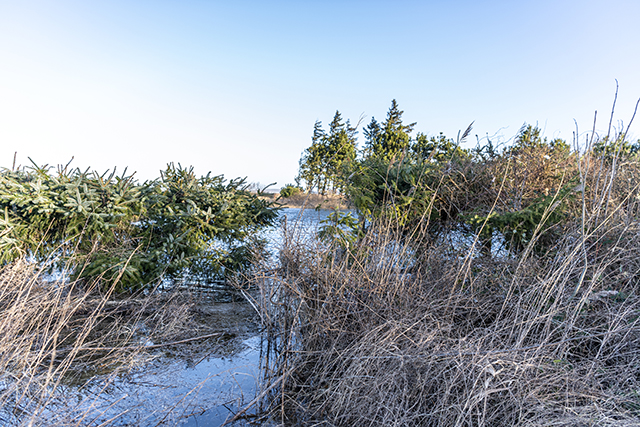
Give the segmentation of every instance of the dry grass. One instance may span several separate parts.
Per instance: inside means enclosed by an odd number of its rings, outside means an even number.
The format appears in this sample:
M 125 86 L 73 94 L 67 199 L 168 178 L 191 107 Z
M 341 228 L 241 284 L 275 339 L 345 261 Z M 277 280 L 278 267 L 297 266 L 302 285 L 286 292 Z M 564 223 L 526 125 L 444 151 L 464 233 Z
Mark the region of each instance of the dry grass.
M 475 247 L 465 247 L 454 234 L 427 244 L 418 236 L 407 237 L 391 223 L 373 224 L 364 239 L 347 254 L 339 254 L 314 240 L 297 241 L 285 236 L 280 270 L 254 278 L 261 293 L 253 303 L 259 308 L 271 343 L 265 358 L 265 387 L 261 403 L 271 419 L 283 425 L 338 426 L 582 426 L 592 425 L 627 426 L 640 424 L 640 229 L 637 164 L 614 164 L 604 171 L 601 162 L 584 156 L 581 161 L 582 181 L 594 189 L 584 193 L 584 214 L 566 227 L 561 238 L 547 254 L 534 253 L 531 246 L 520 253 L 486 258 Z
M 281 199 L 279 201 L 284 207 L 291 208 L 322 209 L 344 209 L 349 208 L 349 204 L 343 195 L 337 194 L 330 194 L 324 195 L 308 193 L 309 194 L 300 193 L 290 197 Z
M 157 357 L 158 350 L 170 344 L 173 352 L 179 352 L 183 343 L 197 342 L 194 338 L 214 338 L 210 330 L 200 330 L 192 323 L 194 302 L 190 294 L 182 292 L 151 292 L 134 296 L 118 297 L 100 287 L 61 279 L 57 280 L 45 279 L 43 272 L 34 264 L 22 260 L 0 269 L 0 425 L 60 426 L 101 425 L 119 424 L 120 413 L 114 415 L 111 407 L 119 400 L 107 393 L 119 377 Z

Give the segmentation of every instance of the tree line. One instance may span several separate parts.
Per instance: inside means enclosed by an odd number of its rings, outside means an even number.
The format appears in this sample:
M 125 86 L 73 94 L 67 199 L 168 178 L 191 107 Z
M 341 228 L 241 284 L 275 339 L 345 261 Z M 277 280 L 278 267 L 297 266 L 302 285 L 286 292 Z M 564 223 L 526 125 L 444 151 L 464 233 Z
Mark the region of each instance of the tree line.
M 304 151 L 299 164 L 299 172 L 295 182 L 308 191 L 317 190 L 321 195 L 330 192 L 343 191 L 345 187 L 344 174 L 344 168 L 358 158 L 357 139 L 357 128 L 351 125 L 350 120 L 344 121 L 340 112 L 337 110 L 327 132 L 324 130 L 320 121 L 315 121 L 311 146 Z M 405 150 L 410 146 L 411 140 L 410 134 L 416 123 L 405 125 L 402 121 L 402 112 L 394 98 L 384 123 L 378 123 L 374 117 L 364 130 L 365 140 L 365 148 L 360 157 L 380 156 L 385 158 L 389 158 Z M 422 139 L 425 135 L 419 135 Z
M 409 233 L 426 235 L 432 242 L 445 232 L 455 230 L 463 235 L 476 236 L 484 254 L 490 255 L 497 236 L 510 251 L 520 251 L 531 244 L 537 250 L 548 250 L 562 233 L 563 226 L 578 217 L 583 204 L 613 202 L 612 197 L 636 197 L 638 188 L 621 188 L 619 179 L 614 185 L 593 177 L 584 186 L 580 178 L 586 168 L 599 167 L 603 172 L 625 161 L 633 166 L 625 169 L 625 173 L 636 173 L 640 141 L 632 143 L 622 131 L 599 138 L 593 138 L 581 147 L 571 147 L 565 140 L 545 138 L 538 127 L 524 124 L 510 144 L 495 145 L 489 138 L 471 148 L 464 146 L 472 130 L 471 124 L 453 140 L 441 133 L 434 137 L 423 133 L 412 136 L 416 123 L 404 124 L 398 103 L 393 99 L 385 120 L 380 123 L 374 117 L 364 129 L 364 146 L 359 151 L 357 143 L 357 130 L 337 111 L 327 133 L 319 122 L 315 123 L 311 146 L 301 156 L 297 185 L 307 191 L 317 191 L 322 194 L 332 191 L 344 194 L 353 204 L 360 218 L 356 226 L 348 215 L 332 215 L 333 221 L 352 230 L 351 239 L 372 221 L 384 218 L 392 219 Z M 610 197 L 600 197 L 606 187 Z

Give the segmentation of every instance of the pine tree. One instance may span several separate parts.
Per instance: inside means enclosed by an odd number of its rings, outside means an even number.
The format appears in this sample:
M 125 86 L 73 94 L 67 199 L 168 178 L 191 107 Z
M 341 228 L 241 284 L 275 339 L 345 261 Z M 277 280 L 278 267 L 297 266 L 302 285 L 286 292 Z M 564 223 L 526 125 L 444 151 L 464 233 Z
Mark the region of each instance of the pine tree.
M 351 126 L 349 120 L 343 122 L 340 112 L 336 111 L 333 119 L 329 126 L 328 134 L 322 129 L 321 122 L 317 121 L 314 127 L 314 133 L 312 139 L 312 145 L 306 150 L 300 162 L 300 167 L 298 181 L 302 180 L 306 182 L 308 191 L 316 187 L 319 193 L 324 194 L 329 190 L 340 190 L 342 186 L 341 176 L 343 167 L 346 163 L 355 160 L 356 154 L 356 129 Z
M 409 147 L 411 139 L 409 135 L 413 130 L 416 123 L 414 123 L 407 125 L 403 125 L 402 120 L 403 111 L 399 110 L 396 100 L 394 98 L 390 109 L 387 114 L 387 118 L 383 125 L 382 141 L 384 153 L 385 156 L 390 157 L 395 156 L 401 153 Z
M 381 126 L 373 119 L 365 131 L 366 143 L 368 154 L 389 159 L 400 154 L 410 146 L 411 140 L 410 134 L 416 124 L 403 125 L 402 118 L 403 111 L 399 109 L 397 102 L 394 98 L 385 121 Z
M 327 178 L 331 185 L 333 191 L 341 188 L 340 178 L 343 166 L 348 162 L 355 160 L 356 154 L 356 129 L 351 126 L 349 120 L 343 123 L 341 115 L 337 110 L 334 118 L 329 127 L 329 132 L 327 140 Z
M 322 127 L 321 121 L 315 121 L 311 146 L 304 151 L 299 163 L 299 174 L 296 180 L 297 182 L 304 181 L 308 192 L 315 187 L 324 188 L 325 184 L 323 181 L 324 175 L 322 159 L 325 157 L 325 151 L 324 142 L 326 139 L 326 134 Z
M 368 126 L 364 129 L 365 143 L 365 155 L 369 156 L 382 150 L 381 142 L 381 138 L 382 130 L 379 123 L 375 119 L 373 116 L 372 119 Z

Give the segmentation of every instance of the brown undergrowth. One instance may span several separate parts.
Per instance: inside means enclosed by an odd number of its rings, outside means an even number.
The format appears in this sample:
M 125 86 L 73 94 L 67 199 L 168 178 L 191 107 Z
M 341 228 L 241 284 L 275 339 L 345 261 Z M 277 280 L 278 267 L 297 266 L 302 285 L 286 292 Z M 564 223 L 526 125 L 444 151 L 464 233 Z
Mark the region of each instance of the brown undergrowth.
M 225 338 L 222 334 L 194 321 L 197 312 L 192 294 L 188 292 L 147 292 L 134 295 L 116 295 L 102 286 L 52 278 L 46 275 L 40 267 L 23 259 L 0 269 L 0 425 L 54 426 L 119 425 L 120 414 L 114 414 L 110 407 L 124 397 L 109 396 L 109 391 L 120 377 L 162 355 L 188 355 L 193 352 L 210 351 L 210 347 L 202 344 Z
M 581 165 L 583 190 L 588 180 L 599 182 L 579 194 L 584 214 L 566 225 L 559 238 L 546 253 L 536 252 L 532 243 L 520 252 L 496 251 L 491 257 L 479 250 L 477 240 L 464 238 L 454 230 L 434 236 L 413 236 L 390 221 L 377 221 L 356 245 L 343 251 L 312 238 L 300 239 L 284 236 L 280 268 L 254 278 L 261 294 L 255 300 L 270 340 L 265 359 L 265 390 L 254 403 L 261 405 L 271 420 L 282 425 L 331 426 L 529 426 L 638 425 L 640 421 L 640 225 L 638 214 L 637 164 L 611 165 L 583 156 Z
M 345 196 L 338 194 L 329 194 L 325 195 L 310 193 L 299 193 L 286 198 L 279 199 L 279 203 L 281 203 L 283 207 L 290 208 L 322 209 L 347 209 L 351 207 Z

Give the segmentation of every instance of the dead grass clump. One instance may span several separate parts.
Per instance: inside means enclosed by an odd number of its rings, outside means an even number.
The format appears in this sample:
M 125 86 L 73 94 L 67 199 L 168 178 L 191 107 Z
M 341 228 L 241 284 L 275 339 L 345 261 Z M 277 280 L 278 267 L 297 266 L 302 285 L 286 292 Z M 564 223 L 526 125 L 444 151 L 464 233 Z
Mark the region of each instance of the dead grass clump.
M 544 254 L 533 250 L 534 240 L 520 252 L 513 251 L 490 257 L 454 234 L 425 243 L 386 221 L 371 225 L 365 237 L 342 253 L 315 242 L 285 239 L 283 268 L 255 278 L 260 290 L 259 308 L 271 342 L 265 360 L 265 386 L 262 403 L 270 417 L 284 425 L 371 426 L 521 426 L 638 425 L 640 421 L 640 313 L 640 221 L 637 216 L 638 199 L 632 201 L 621 192 L 613 192 L 603 183 L 599 194 L 583 192 L 584 215 L 565 227 L 561 238 Z M 630 176 L 610 171 L 598 178 L 615 182 L 616 176 Z
M 157 292 L 117 297 L 110 291 L 96 285 L 83 285 L 63 278 L 56 280 L 45 276 L 42 268 L 23 259 L 3 267 L 0 271 L 0 425 L 107 425 L 118 421 L 119 414 L 108 420 L 103 416 L 118 399 L 106 396 L 117 378 L 157 356 L 157 350 L 168 344 L 173 348 L 208 331 L 201 330 L 192 323 L 194 301 L 187 293 Z

